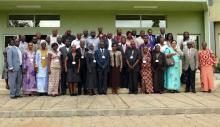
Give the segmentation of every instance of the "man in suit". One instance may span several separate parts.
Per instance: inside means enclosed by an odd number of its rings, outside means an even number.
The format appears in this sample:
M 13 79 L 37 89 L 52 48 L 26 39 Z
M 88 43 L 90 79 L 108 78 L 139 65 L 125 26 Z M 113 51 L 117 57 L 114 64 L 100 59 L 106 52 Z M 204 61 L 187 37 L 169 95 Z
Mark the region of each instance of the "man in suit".
M 136 45 L 134 41 L 131 41 L 131 49 L 127 50 L 125 54 L 126 58 L 127 65 L 128 65 L 129 81 L 129 94 L 137 94 L 138 92 L 138 76 L 140 69 L 140 67 L 139 62 L 141 58 L 140 51 L 140 50 L 136 48 Z
M 195 86 L 195 75 L 196 71 L 198 68 L 198 54 L 196 49 L 194 48 L 193 47 L 193 43 L 195 43 L 191 41 L 187 43 L 187 45 L 188 49 L 185 49 L 183 52 L 183 61 L 182 59 L 183 64 L 183 68 L 185 72 L 186 80 L 186 91 L 184 92 L 190 92 L 190 87 L 193 93 L 196 93 Z
M 121 73 L 122 80 L 121 81 L 121 88 L 128 88 L 128 67 L 126 62 L 126 58 L 125 54 L 128 49 L 129 48 L 130 48 L 126 43 L 126 37 L 123 36 L 120 41 L 122 43 L 118 46 L 118 50 L 121 52 L 122 56 L 123 65 Z
M 105 49 L 106 49 L 110 51 L 112 50 L 112 44 L 116 43 L 116 41 L 114 38 L 113 40 L 112 33 L 108 33 L 107 36 L 107 37 L 104 42 L 105 47 L 104 45 Z
M 81 81 L 79 82 L 78 87 L 78 95 L 81 95 L 82 93 L 82 89 L 83 87 L 83 91 L 85 95 L 87 94 L 86 85 L 85 87 L 86 81 L 86 75 L 87 69 L 85 68 L 87 68 L 85 55 L 88 50 L 89 49 L 85 48 L 85 40 L 80 40 L 80 46 L 81 47 L 77 48 L 76 53 L 77 51 L 79 55 L 80 53 L 80 70 L 79 72 Z
M 104 43 L 102 40 L 99 45 L 100 47 L 99 49 L 95 51 L 95 57 L 97 62 L 97 66 L 98 80 L 98 90 L 99 94 L 103 94 L 106 95 L 107 89 L 108 74 L 109 68 L 109 58 L 110 56 L 109 51 L 104 48 Z
M 157 41 L 155 35 L 153 35 L 152 30 L 153 29 L 148 29 L 148 36 L 147 34 L 149 41 L 150 46 L 151 44 L 151 48 L 152 48 L 156 45 Z
M 15 99 L 22 96 L 20 96 L 20 91 L 22 80 L 22 68 L 21 70 L 22 62 L 22 54 L 20 49 L 19 48 L 20 41 L 17 37 L 17 39 L 15 39 L 15 45 L 8 49 L 7 54 L 8 71 L 8 79 L 10 87 L 10 95 L 11 99 Z
M 66 39 L 65 42 L 65 46 L 60 48 L 61 56 L 61 94 L 64 95 L 66 94 L 67 85 L 66 81 L 66 77 L 67 75 L 65 71 L 65 63 L 66 57 L 70 49 L 70 44 L 71 46 L 70 41 L 71 40 Z

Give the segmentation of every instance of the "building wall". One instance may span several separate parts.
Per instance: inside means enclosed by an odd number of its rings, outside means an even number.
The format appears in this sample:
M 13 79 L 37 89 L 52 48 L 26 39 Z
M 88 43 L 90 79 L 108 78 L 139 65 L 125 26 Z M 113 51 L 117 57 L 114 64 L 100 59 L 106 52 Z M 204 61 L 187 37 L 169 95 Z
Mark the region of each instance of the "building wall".
M 4 51 L 3 50 L 4 46 L 4 38 L 3 40 L 4 35 L 23 34 L 32 35 L 36 33 L 36 32 L 40 32 L 43 34 L 51 34 L 51 30 L 54 28 L 9 28 L 7 27 L 7 23 L 8 15 L 11 14 L 57 14 L 61 15 L 61 27 L 57 29 L 61 35 L 67 29 L 71 29 L 74 34 L 78 32 L 80 32 L 84 29 L 92 30 L 96 30 L 98 26 L 102 26 L 104 30 L 105 33 L 110 32 L 115 33 L 116 30 L 115 25 L 115 15 L 118 14 L 163 14 L 167 16 L 167 27 L 166 32 L 172 32 L 174 35 L 175 40 L 177 35 L 177 34 L 181 34 L 185 31 L 189 31 L 191 33 L 196 34 L 200 34 L 201 40 L 204 40 L 205 36 L 204 35 L 204 13 L 199 11 L 191 12 L 184 12 L 180 11 L 172 12 L 136 12 L 122 11 L 118 12 L 112 11 L 99 12 L 95 11 L 73 12 L 62 11 L 58 12 L 31 12 L 17 11 L 19 12 L 0 12 L 0 41 L 2 46 L 0 46 L 0 52 Z M 0 63 L 0 74 L 2 70 L 3 59 L 2 58 L 2 53 L 0 55 L 1 62 Z M 158 34 L 159 32 L 159 28 L 153 28 L 154 34 Z M 147 28 L 137 28 L 137 32 L 142 29 L 147 31 Z M 123 32 L 125 33 L 126 30 L 131 30 L 131 28 L 124 28 Z

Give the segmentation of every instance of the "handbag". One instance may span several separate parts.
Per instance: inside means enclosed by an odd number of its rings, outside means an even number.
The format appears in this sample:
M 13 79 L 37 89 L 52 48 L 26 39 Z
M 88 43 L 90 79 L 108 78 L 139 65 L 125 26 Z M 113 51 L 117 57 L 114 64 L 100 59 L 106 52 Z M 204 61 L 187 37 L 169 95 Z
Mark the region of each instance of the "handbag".
M 175 60 L 174 62 L 173 57 L 169 57 L 167 58 L 166 59 L 166 65 L 169 66 L 174 66 L 175 64 Z
M 166 57 L 166 65 L 169 66 L 174 66 L 175 64 L 175 62 L 172 56 L 170 57 Z M 169 50 L 169 49 L 168 48 L 168 50 Z

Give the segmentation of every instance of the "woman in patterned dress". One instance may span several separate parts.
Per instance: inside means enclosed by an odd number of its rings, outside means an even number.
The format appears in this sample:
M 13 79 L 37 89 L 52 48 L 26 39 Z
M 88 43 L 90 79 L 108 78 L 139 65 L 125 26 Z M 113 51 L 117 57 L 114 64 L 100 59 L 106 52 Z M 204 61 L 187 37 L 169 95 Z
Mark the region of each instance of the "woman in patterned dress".
M 33 44 L 34 43 L 30 42 L 28 44 L 28 49 L 25 51 L 24 51 L 22 59 L 22 68 L 23 72 L 22 87 L 23 92 L 25 95 L 29 95 L 29 96 L 33 95 L 33 93 L 37 91 L 37 86 L 35 77 L 36 73 L 35 75 L 34 65 L 35 53 L 33 46 Z
M 206 48 L 207 47 L 207 43 L 203 42 L 202 45 L 202 50 L 200 50 L 198 54 L 199 62 L 200 75 L 201 81 L 201 88 L 203 92 L 208 92 L 212 93 L 211 92 L 214 88 L 214 81 L 213 76 L 214 78 L 213 71 L 213 67 L 216 63 L 216 58 L 214 54 L 211 50 Z
M 164 86 L 169 92 L 174 93 L 178 93 L 180 88 L 180 60 L 182 53 L 181 51 L 177 49 L 177 43 L 174 39 L 171 43 L 171 47 L 166 48 L 165 50 L 165 54 L 167 58 L 168 58 L 172 57 L 174 61 L 175 64 L 172 66 L 167 66 L 167 68 L 164 75 L 165 77 L 165 81 Z
M 49 80 L 48 91 L 48 95 L 50 95 L 54 97 L 58 95 L 58 89 L 60 81 L 61 65 L 60 58 L 60 54 L 61 54 L 59 50 L 58 52 L 58 43 L 52 43 L 51 48 L 52 48 L 50 52 L 48 54 L 48 68 Z
M 151 54 L 148 48 L 149 47 L 145 47 L 143 48 L 142 59 L 141 73 L 142 81 L 142 85 L 141 83 L 142 89 L 141 89 L 142 91 L 140 92 L 144 93 L 148 93 L 146 94 L 153 93 L 153 82 L 152 75 L 151 60 Z

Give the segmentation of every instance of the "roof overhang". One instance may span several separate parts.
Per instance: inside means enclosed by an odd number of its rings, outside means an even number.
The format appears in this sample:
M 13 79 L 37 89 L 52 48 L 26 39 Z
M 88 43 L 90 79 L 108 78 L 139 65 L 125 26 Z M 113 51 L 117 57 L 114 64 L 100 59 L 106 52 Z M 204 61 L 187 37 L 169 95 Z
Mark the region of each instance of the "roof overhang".
M 207 0 L 0 0 L 0 10 L 53 10 L 100 10 L 104 11 L 113 10 L 120 10 L 139 11 L 191 11 L 200 11 L 207 10 Z

